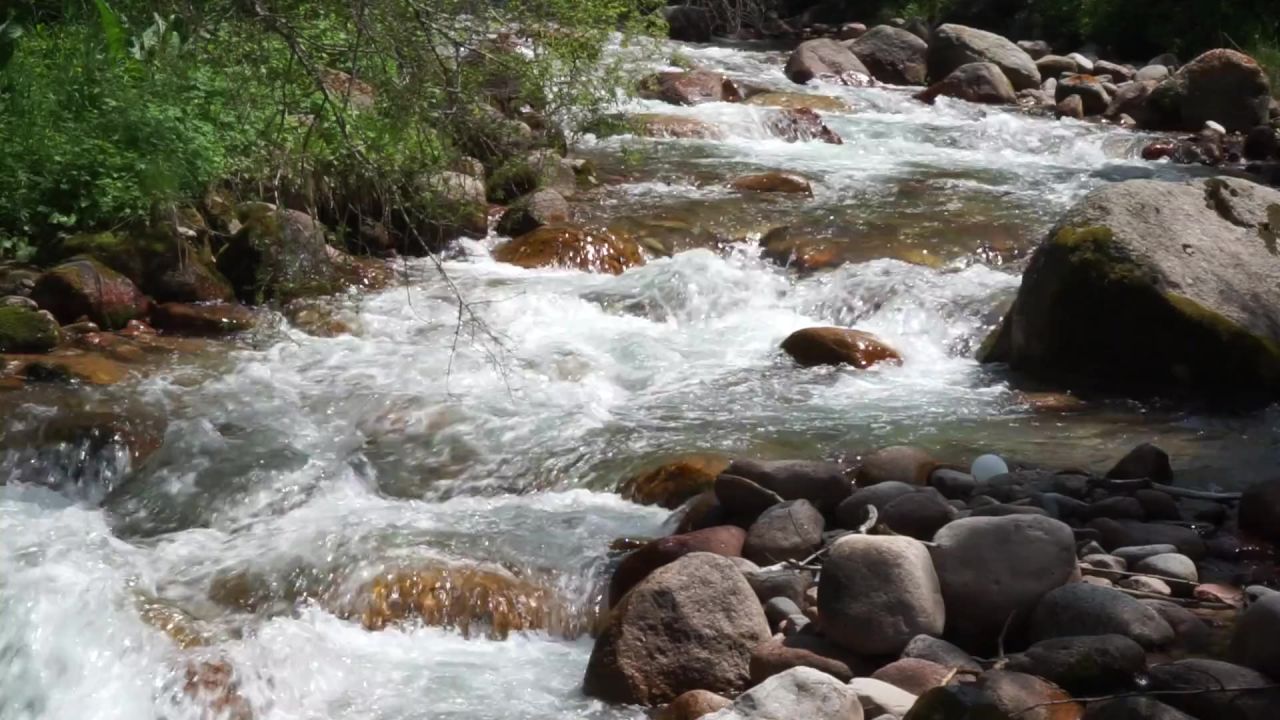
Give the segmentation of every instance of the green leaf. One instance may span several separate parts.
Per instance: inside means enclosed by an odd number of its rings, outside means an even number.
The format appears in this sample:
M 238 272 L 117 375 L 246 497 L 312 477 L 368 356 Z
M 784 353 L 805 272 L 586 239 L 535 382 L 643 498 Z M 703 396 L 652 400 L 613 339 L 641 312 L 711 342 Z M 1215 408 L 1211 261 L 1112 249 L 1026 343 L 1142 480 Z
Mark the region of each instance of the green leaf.
M 126 35 L 119 16 L 115 13 L 105 0 L 95 0 L 101 28 L 109 55 L 116 60 L 123 60 L 126 56 Z

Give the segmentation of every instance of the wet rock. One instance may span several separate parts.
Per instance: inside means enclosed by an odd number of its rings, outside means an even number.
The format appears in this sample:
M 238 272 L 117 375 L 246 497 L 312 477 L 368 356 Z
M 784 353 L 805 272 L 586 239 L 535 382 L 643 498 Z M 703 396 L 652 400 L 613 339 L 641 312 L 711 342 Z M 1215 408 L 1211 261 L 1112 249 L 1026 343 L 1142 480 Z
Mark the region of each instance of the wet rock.
M 751 480 L 726 472 L 717 476 L 714 488 L 715 495 L 720 505 L 729 516 L 740 522 L 747 523 L 751 522 L 766 510 L 783 501 L 781 496 Z
M 1106 118 L 1118 122 L 1121 118 L 1126 116 L 1130 118 L 1139 126 L 1144 125 L 1147 98 L 1158 83 L 1154 81 L 1137 81 L 1118 88 L 1116 93 L 1112 95 L 1111 103 L 1103 114 Z
M 224 659 L 208 659 L 206 660 L 193 660 L 185 666 L 185 681 L 181 689 L 189 702 L 194 702 L 205 710 L 205 715 L 230 720 L 254 720 L 253 706 L 243 695 L 233 666 Z
M 882 667 L 872 674 L 872 678 L 892 685 L 914 695 L 920 695 L 932 689 L 946 684 L 955 673 L 956 667 L 949 667 L 924 659 L 905 657 Z
M 910 446 L 891 446 L 874 451 L 864 457 L 857 473 L 856 480 L 858 487 L 868 487 L 887 482 L 896 482 L 916 486 L 927 485 L 930 475 L 939 463 L 924 450 Z
M 58 345 L 60 338 L 59 322 L 48 312 L 36 310 L 25 306 L 8 305 L 0 308 L 0 353 L 43 353 L 52 350 Z
M 1169 578 L 1191 584 L 1198 584 L 1198 572 L 1194 561 L 1183 555 L 1175 553 L 1166 553 L 1152 556 L 1138 562 L 1134 566 L 1133 571 L 1161 578 Z
M 1196 720 L 1196 719 L 1151 697 L 1126 697 L 1090 704 L 1083 720 Z
M 1003 670 L 989 670 L 973 684 L 951 685 L 934 689 L 923 695 L 903 720 L 962 720 L 970 718 L 988 720 L 1078 720 L 1084 712 L 1079 704 L 1068 702 L 1072 699 L 1065 691 L 1050 682 L 1031 675 Z
M 1280 155 L 1280 139 L 1275 128 L 1268 125 L 1256 127 L 1249 131 L 1246 137 L 1244 148 L 1244 155 L 1246 159 L 1251 160 L 1263 161 L 1272 159 Z
M 818 605 L 824 633 L 834 642 L 859 655 L 898 654 L 917 634 L 941 635 L 946 618 L 943 598 L 928 550 L 924 545 L 910 538 L 887 536 L 850 535 L 837 540 L 831 547 L 824 565 L 818 592 Z
M 1065 637 L 1116 634 L 1130 638 L 1145 648 L 1152 649 L 1168 645 L 1174 638 L 1174 631 L 1158 614 L 1121 591 L 1082 583 L 1072 583 L 1055 589 L 1044 595 L 1033 612 L 1030 627 L 1031 637 L 1036 640 Z
M 831 96 L 799 93 L 777 92 L 772 91 L 750 96 L 744 102 L 748 105 L 786 109 L 807 109 L 815 111 L 841 113 L 848 113 L 853 110 L 843 99 Z
M 251 304 L 272 300 L 286 302 L 301 297 L 332 294 L 341 288 L 341 281 L 327 251 L 324 228 L 316 219 L 302 212 L 278 208 L 266 203 L 245 203 L 236 208 L 241 228 L 230 240 L 217 257 L 217 268 L 230 282 L 239 300 Z
M 873 678 L 860 677 L 853 680 L 849 685 L 856 694 L 866 717 L 878 717 L 884 714 L 896 718 L 904 716 L 918 700 L 917 696 L 889 683 Z
M 824 82 L 833 82 L 854 86 L 861 86 L 867 84 L 871 76 L 870 70 L 847 48 L 835 40 L 822 38 L 803 42 L 791 54 L 784 70 L 787 77 L 795 83 L 805 84 L 815 79 Z
M 1016 90 L 996 65 L 989 63 L 970 63 L 959 67 L 939 81 L 935 82 L 916 97 L 922 101 L 931 104 L 941 95 L 975 103 L 1006 105 L 1017 104 Z
M 1080 71 L 1075 61 L 1067 57 L 1052 55 L 1048 55 L 1035 61 L 1036 67 L 1042 78 L 1059 78 L 1065 75 L 1073 75 Z
M 1179 69 L 1154 90 L 1147 101 L 1146 128 L 1168 130 L 1199 131 L 1209 121 L 1220 123 L 1228 132 L 1244 132 L 1267 122 L 1270 99 L 1270 85 L 1265 72 L 1254 59 L 1237 51 L 1226 49 L 1209 50 Z
M 843 41 L 854 40 L 860 37 L 868 31 L 866 24 L 856 22 L 842 24 L 837 32 L 836 39 Z
M 522 198 L 505 211 L 500 219 L 496 228 L 498 233 L 512 237 L 517 237 L 533 231 L 545 225 L 562 224 L 569 222 L 569 204 L 560 193 L 551 189 L 542 189 Z
M 92 259 L 76 259 L 57 266 L 40 276 L 32 290 L 31 297 L 42 309 L 50 311 L 60 323 L 69 324 L 84 316 L 103 328 L 113 330 L 122 328 L 131 320 L 145 316 L 147 300 L 133 283 L 125 276 Z
M 742 95 L 734 83 L 723 75 L 705 70 L 659 72 L 641 81 L 637 94 L 643 98 L 658 100 L 676 105 L 690 106 L 710 102 L 738 102 L 742 100 Z
M 781 503 L 763 512 L 750 528 L 742 552 L 743 556 L 761 565 L 769 565 L 790 560 L 804 560 L 821 546 L 825 522 L 821 513 L 809 501 L 801 499 Z
M 842 467 L 835 463 L 815 461 L 760 461 L 745 459 L 735 459 L 724 473 L 746 478 L 775 493 L 783 500 L 807 500 L 824 513 L 834 510 L 852 492 L 852 485 L 845 476 Z
M 1250 535 L 1269 542 L 1280 544 L 1280 477 L 1256 483 L 1246 488 L 1241 497 L 1238 514 L 1238 524 L 1241 531 Z
M 693 553 L 655 571 L 626 595 L 611 614 L 592 651 L 585 673 L 584 693 L 610 702 L 654 705 L 670 701 L 689 690 L 699 689 L 719 693 L 736 693 L 748 684 L 750 653 L 770 636 L 767 622 L 754 593 L 731 560 L 708 553 Z
M 822 365 L 851 365 L 859 369 L 864 369 L 883 362 L 900 365 L 901 357 L 898 353 L 872 334 L 848 328 L 828 327 L 816 327 L 795 331 L 783 341 L 781 348 L 802 366 L 811 367 Z
M 608 605 L 612 607 L 618 604 L 628 592 L 656 570 L 692 553 L 713 554 L 724 557 L 741 557 L 747 533 L 740 528 L 726 525 L 708 528 L 679 535 L 674 535 L 654 540 L 623 558 L 610 579 L 608 594 Z
M 1016 370 L 1046 381 L 1063 382 L 1137 395 L 1159 392 L 1199 398 L 1222 405 L 1256 405 L 1280 394 L 1280 317 L 1280 286 L 1270 280 L 1280 263 L 1265 240 L 1268 208 L 1280 203 L 1280 192 L 1232 178 L 1215 178 L 1181 184 L 1147 180 L 1129 181 L 1096 189 L 1070 211 L 1033 255 L 1016 300 L 998 332 L 985 342 L 979 358 L 987 362 L 1007 362 Z
M 1074 537 L 1069 527 L 1060 521 L 1038 516 L 1017 515 L 1004 517 L 984 517 L 960 519 L 948 524 L 935 535 L 933 557 L 947 609 L 947 633 L 964 647 L 984 648 L 992 645 L 1010 618 L 1026 617 L 1045 594 L 1067 583 L 1077 572 Z
M 730 187 L 738 191 L 749 192 L 784 193 L 812 195 L 812 189 L 808 180 L 801 176 L 791 173 L 774 171 L 770 172 L 739 176 L 730 182 Z
M 1103 85 L 1097 78 L 1087 75 L 1072 75 L 1059 79 L 1055 94 L 1055 100 L 1060 103 L 1070 97 L 1077 97 L 1081 98 L 1084 116 L 1101 115 L 1106 112 L 1111 103 L 1111 97 Z
M 953 24 L 943 24 L 934 30 L 928 53 L 929 77 L 935 80 L 947 77 L 962 66 L 973 63 L 987 63 L 995 65 L 1010 82 L 1014 90 L 1038 88 L 1041 84 L 1041 77 L 1035 63 L 1027 53 L 1007 39 L 993 33 Z
M 842 144 L 843 140 L 823 122 L 819 113 L 807 108 L 798 108 L 794 109 L 782 109 L 769 111 L 762 119 L 763 126 L 772 135 L 788 142 L 820 141 L 829 144 Z
M 714 20 L 709 10 L 705 8 L 691 5 L 677 5 L 662 8 L 661 12 L 667 23 L 668 37 L 673 40 L 696 43 L 711 43 Z
M 866 669 L 865 662 L 845 650 L 834 645 L 817 635 L 801 634 L 783 638 L 774 637 L 760 644 L 751 654 L 750 667 L 751 684 L 758 684 L 773 676 L 798 667 L 814 668 L 845 682 Z
M 492 253 L 495 260 L 527 268 L 558 267 L 618 275 L 630 268 L 644 264 L 644 259 L 635 241 L 618 237 L 606 231 L 589 230 L 575 225 L 558 224 L 544 226 L 497 246 Z
M 358 335 L 361 331 L 360 319 L 355 314 L 335 306 L 331 303 L 309 299 L 298 299 L 287 304 L 282 312 L 292 325 L 307 334 L 317 337 L 336 337 L 340 335 Z
M 53 353 L 43 355 L 21 354 L 9 354 L 0 356 L 0 378 L 10 377 L 19 378 L 28 383 L 67 383 L 76 382 L 93 385 L 114 385 L 126 379 L 131 373 L 128 366 L 97 353 L 61 350 Z
M 918 635 L 909 642 L 902 652 L 903 659 L 922 659 L 952 669 L 967 673 L 977 674 L 982 672 L 982 668 L 973 657 L 960 648 L 944 640 L 927 635 Z
M 1041 40 L 1023 40 L 1016 43 L 1019 48 L 1028 54 L 1034 61 L 1038 61 L 1052 53 L 1052 48 L 1049 43 Z
M 1276 641 L 1280 636 L 1280 594 L 1271 594 L 1249 606 L 1240 619 L 1233 632 L 1229 653 L 1231 660 L 1274 678 L 1280 678 L 1280 646 Z
M 1037 642 L 1023 652 L 1009 656 L 1005 669 L 1043 677 L 1076 695 L 1102 694 L 1131 687 L 1136 677 L 1146 669 L 1146 655 L 1144 649 L 1130 638 L 1115 634 L 1057 638 Z
M 624 481 L 617 490 L 624 499 L 644 505 L 657 505 L 669 509 L 675 509 L 696 495 L 712 489 L 717 475 L 725 470 L 730 463 L 729 459 L 718 455 L 687 455 L 658 466 Z
M 879 522 L 898 534 L 926 541 L 931 540 L 938 530 L 956 518 L 957 512 L 940 494 L 930 488 L 904 495 L 894 500 L 882 509 Z
M 721 128 L 711 123 L 693 118 L 672 115 L 650 114 L 640 114 L 631 118 L 636 131 L 643 136 L 655 138 L 718 140 L 725 138 L 727 133 Z
M 927 64 L 928 44 L 909 31 L 887 25 L 880 25 L 872 28 L 847 46 L 877 81 L 895 85 L 925 85 L 927 78 Z
M 1234 720 L 1270 720 L 1280 704 L 1280 689 L 1259 689 L 1274 685 L 1271 679 L 1251 669 L 1220 661 L 1205 659 L 1187 659 L 1152 667 L 1149 671 L 1151 689 L 1165 691 L 1201 691 L 1160 696 L 1164 703 L 1198 718 L 1230 718 Z
M 1145 443 L 1136 447 L 1127 454 L 1108 471 L 1106 477 L 1112 479 L 1149 479 L 1154 482 L 1164 484 L 1173 484 L 1173 475 L 1169 455 L 1158 447 L 1149 443 Z
M 1085 115 L 1084 105 L 1082 99 L 1077 95 L 1071 95 L 1059 101 L 1055 106 L 1055 111 L 1058 117 L 1077 119 L 1083 119 Z
M 1175 551 L 1197 560 L 1205 557 L 1207 551 L 1204 541 L 1195 530 L 1181 526 L 1138 522 L 1130 520 L 1116 520 L 1100 518 L 1089 522 L 1088 527 L 1097 530 L 1101 535 L 1100 542 L 1107 549 L 1129 561 L 1129 557 L 1118 549 L 1152 545 L 1173 546 Z
M 256 323 L 256 318 L 253 312 L 244 306 L 233 303 L 190 304 L 186 303 L 163 303 L 152 308 L 150 318 L 153 326 L 158 330 L 190 335 L 211 336 L 231 334 L 251 329 Z

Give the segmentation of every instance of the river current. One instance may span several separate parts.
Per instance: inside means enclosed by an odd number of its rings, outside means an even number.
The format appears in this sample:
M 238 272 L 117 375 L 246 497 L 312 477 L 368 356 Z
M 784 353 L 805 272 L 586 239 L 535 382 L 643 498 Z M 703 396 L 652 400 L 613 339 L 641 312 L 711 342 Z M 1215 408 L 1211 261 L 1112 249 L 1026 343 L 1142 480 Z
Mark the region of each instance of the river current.
M 336 300 L 357 333 L 318 339 L 278 322 L 227 352 L 183 363 L 115 388 L 9 392 L 0 399 L 0 432 L 13 439 L 63 414 L 125 410 L 160 422 L 164 445 L 136 467 L 127 452 L 78 445 L 38 450 L 9 442 L 0 456 L 0 630 L 0 720 L 128 720 L 236 717 L 247 705 L 258 719 L 640 718 L 640 710 L 605 707 L 579 691 L 591 639 L 570 631 L 513 632 L 505 639 L 406 622 L 373 632 L 343 611 L 380 572 L 407 567 L 478 568 L 537 581 L 565 613 L 587 621 L 600 595 L 612 540 L 663 533 L 668 512 L 621 501 L 614 486 L 638 470 L 681 452 L 713 452 L 767 458 L 843 458 L 876 446 L 909 441 L 956 462 L 986 450 L 1041 463 L 1102 468 L 1137 442 L 1154 440 L 1170 451 L 1187 481 L 1230 489 L 1279 457 L 1275 412 L 1242 418 L 1199 418 L 1114 402 L 1063 415 L 1032 412 L 998 371 L 978 366 L 972 353 L 1017 290 L 1022 260 L 1060 213 L 1094 186 L 1134 177 L 1179 177 L 1188 171 L 1137 159 L 1143 138 L 1130 132 L 948 101 L 922 106 L 903 88 L 794 87 L 782 74 L 783 54 L 751 49 L 666 45 L 643 61 L 660 69 L 673 54 L 755 86 L 838 96 L 852 112 L 823 114 L 845 144 L 787 143 L 767 136 L 758 107 L 720 103 L 684 108 L 633 100 L 627 111 L 689 115 L 727 129 L 727 140 L 586 139 L 582 150 L 607 182 L 576 206 L 581 217 L 624 227 L 678 251 L 617 277 L 499 265 L 487 253 L 502 237 L 471 242 L 441 266 L 467 304 L 463 312 L 432 262 L 411 261 L 399 287 Z M 797 369 L 777 348 L 788 332 L 817 324 L 857 325 L 902 351 L 904 365 L 862 371 Z M 762 258 L 754 239 L 778 225 L 844 244 L 852 261 L 803 278 Z M 797 171 L 814 181 L 814 197 L 744 197 L 724 187 L 728 178 L 762 170 Z M 236 703 L 209 701 L 233 685 Z

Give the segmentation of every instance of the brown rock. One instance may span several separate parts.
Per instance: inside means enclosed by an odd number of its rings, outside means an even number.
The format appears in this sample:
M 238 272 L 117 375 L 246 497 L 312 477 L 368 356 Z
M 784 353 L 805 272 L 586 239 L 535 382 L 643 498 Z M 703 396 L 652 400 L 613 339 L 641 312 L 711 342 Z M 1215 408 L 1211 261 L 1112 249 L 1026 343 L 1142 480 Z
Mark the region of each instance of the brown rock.
M 789 58 L 785 70 L 787 77 L 796 83 L 803 84 L 815 79 L 827 82 L 836 82 L 847 85 L 858 86 L 867 85 L 872 74 L 850 49 L 834 40 L 824 38 L 807 41 L 799 45 Z
M 1076 95 L 1071 95 L 1057 102 L 1055 107 L 1055 111 L 1058 117 L 1063 117 L 1075 119 L 1082 119 L 1085 115 L 1083 102 L 1080 96 Z
M 64 351 L 45 355 L 32 355 L 14 354 L 0 355 L 0 377 L 15 377 L 29 382 L 80 382 L 93 385 L 112 385 L 120 382 L 130 375 L 129 367 L 100 354 L 75 351 Z
M 610 580 L 608 596 L 608 605 L 613 608 L 625 594 L 656 570 L 688 554 L 697 552 L 714 554 L 726 557 L 741 557 L 747 533 L 740 528 L 725 525 L 657 539 L 623 558 Z
M 569 205 L 560 193 L 552 189 L 542 189 L 522 198 L 505 211 L 500 219 L 496 228 L 499 233 L 512 237 L 516 237 L 533 231 L 545 225 L 568 223 L 569 219 Z
M 940 96 L 945 96 L 976 103 L 991 104 L 1016 104 L 1017 96 L 1013 86 L 997 66 L 990 63 L 970 63 L 960 67 L 916 96 L 921 101 L 931 104 Z
M 705 690 L 692 690 L 682 694 L 665 706 L 654 716 L 654 720 L 696 720 L 732 705 L 732 701 L 724 697 Z
M 1079 97 L 1083 115 L 1088 116 L 1100 115 L 1106 112 L 1111 102 L 1111 98 L 1101 81 L 1091 75 L 1071 75 L 1060 80 L 1057 85 L 1055 96 L 1055 101 L 1061 103 L 1071 97 Z
M 638 133 L 647 137 L 660 138 L 718 140 L 723 139 L 727 136 L 723 129 L 713 124 L 696 119 L 672 115 L 650 114 L 640 114 L 632 118 Z
M 759 684 L 768 678 L 796 667 L 807 667 L 817 669 L 845 682 L 866 670 L 867 662 L 815 635 L 800 634 L 787 637 L 774 637 L 762 643 L 753 650 L 750 660 L 750 678 L 752 684 Z
M 163 303 L 152 308 L 150 318 L 154 327 L 163 331 L 192 335 L 209 336 L 230 334 L 250 329 L 255 325 L 256 319 L 254 313 L 243 305 L 232 303 L 189 304 L 185 303 Z
M 913 658 L 902 658 L 884 666 L 872 674 L 872 678 L 885 682 L 918 696 L 934 688 L 945 685 L 955 673 L 953 669 L 928 660 Z
M 588 272 L 603 272 L 617 275 L 629 268 L 645 264 L 637 243 L 603 231 L 588 230 L 574 225 L 547 225 L 500 245 L 494 249 L 493 256 L 496 260 L 527 268 L 550 267 L 573 268 Z
M 40 276 L 31 292 L 31 297 L 43 309 L 50 311 L 62 323 L 69 324 L 85 316 L 103 328 L 113 330 L 122 328 L 131 320 L 146 315 L 147 300 L 133 283 L 125 276 L 92 259 L 76 259 L 53 268 Z
M 901 364 L 901 356 L 875 336 L 865 332 L 847 328 L 829 327 L 815 327 L 796 331 L 783 341 L 782 349 L 802 366 L 811 367 L 822 365 L 851 365 L 859 369 L 865 369 L 882 362 Z
M 689 455 L 672 460 L 624 481 L 619 487 L 618 491 L 624 499 L 644 505 L 656 505 L 674 510 L 691 498 L 713 488 L 716 476 L 725 470 L 730 463 L 729 459 L 719 455 Z
M 816 112 L 807 108 L 785 109 L 773 111 L 763 118 L 764 127 L 773 135 L 788 142 L 801 142 L 815 140 L 830 144 L 842 144 L 843 140 L 823 122 L 821 116 Z
M 808 180 L 801 176 L 790 173 L 774 171 L 763 173 L 745 175 L 734 179 L 730 184 L 733 189 L 746 192 L 789 193 L 812 195 L 812 189 Z
M 831 96 L 800 93 L 778 92 L 765 92 L 750 97 L 745 100 L 745 104 L 754 106 L 769 107 L 785 109 L 805 109 L 824 112 L 845 113 L 851 112 L 852 108 L 843 99 Z
M 930 475 L 938 465 L 937 461 L 924 450 L 910 446 L 891 446 L 868 454 L 863 460 L 856 477 L 856 484 L 860 487 L 866 487 L 885 482 L 895 482 L 918 486 L 928 486 Z
M 742 100 L 742 95 L 734 83 L 720 74 L 704 70 L 660 72 L 641 81 L 638 94 L 642 98 L 660 100 L 671 104 L 688 106 L 711 102 L 738 102 Z

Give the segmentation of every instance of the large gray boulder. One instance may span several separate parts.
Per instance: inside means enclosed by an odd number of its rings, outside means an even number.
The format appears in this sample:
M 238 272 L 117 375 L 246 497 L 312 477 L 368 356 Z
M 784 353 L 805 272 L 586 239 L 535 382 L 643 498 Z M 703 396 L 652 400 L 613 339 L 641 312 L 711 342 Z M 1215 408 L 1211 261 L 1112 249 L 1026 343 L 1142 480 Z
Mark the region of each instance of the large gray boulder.
M 584 681 L 584 693 L 610 702 L 651 705 L 669 702 L 686 691 L 700 689 L 725 694 L 736 693 L 748 685 L 750 653 L 771 634 L 760 603 L 733 561 L 710 553 L 692 553 L 658 569 L 630 591 L 612 611 L 588 661 Z
M 1257 126 L 1267 124 L 1271 94 L 1270 82 L 1264 69 L 1252 58 L 1235 50 L 1217 49 L 1208 51 L 1181 68 L 1157 87 L 1148 98 L 1144 126 L 1152 129 L 1198 131 L 1210 120 L 1219 123 L 1229 131 L 1246 132 Z
M 927 80 L 927 65 L 928 43 L 907 30 L 887 25 L 878 25 L 847 45 L 877 81 L 897 85 L 924 85 Z
M 1030 635 L 1033 640 L 1094 635 L 1123 635 L 1147 649 L 1161 648 L 1172 642 L 1175 636 L 1173 629 L 1157 612 L 1119 590 L 1086 583 L 1071 583 L 1047 593 L 1036 606 L 1031 622 Z
M 1280 227 L 1280 191 L 1238 179 L 1221 177 L 1179 183 L 1139 180 L 1103 186 L 1089 194 L 1063 218 L 1033 255 L 1012 308 L 978 355 L 983 362 L 1007 362 L 1013 369 L 1042 380 L 1132 394 L 1183 394 L 1224 404 L 1263 405 L 1280 396 L 1280 260 L 1273 228 Z
M 942 528 L 934 537 L 933 558 L 947 610 L 947 634 L 966 649 L 987 652 L 1012 616 L 1015 621 L 1025 620 L 1042 596 L 1070 581 L 1077 572 L 1074 538 L 1071 528 L 1058 520 L 1036 515 L 1010 515 L 1002 517 L 974 517 L 957 520 Z
M 1230 657 L 1236 662 L 1268 675 L 1274 679 L 1280 679 L 1280 646 L 1277 642 L 1280 637 L 1280 593 L 1274 593 L 1267 596 L 1249 606 L 1240 619 L 1234 631 L 1230 647 Z
M 1035 89 L 1041 87 L 1041 76 L 1034 60 L 1023 50 L 1007 39 L 994 33 L 954 24 L 943 24 L 934 31 L 928 54 L 929 77 L 935 81 L 944 78 L 963 65 L 982 62 L 997 65 L 1016 90 Z
M 731 706 L 703 718 L 703 720 L 789 720 L 793 718 L 804 718 L 808 720 L 863 720 L 864 713 L 855 690 L 843 682 L 821 671 L 806 667 L 798 667 L 774 676 L 739 696 Z
M 1017 95 L 1014 87 L 996 65 L 984 62 L 964 64 L 933 84 L 916 96 L 920 100 L 931 104 L 940 96 L 951 97 L 969 102 L 985 104 L 1017 104 Z
M 818 606 L 824 634 L 837 644 L 861 655 L 886 655 L 900 653 L 917 634 L 940 635 L 944 628 L 946 613 L 938 580 L 927 546 L 911 538 L 895 536 L 850 535 L 835 541 L 827 557 L 819 582 Z
M 835 40 L 823 38 L 803 42 L 795 49 L 789 58 L 785 68 L 785 74 L 792 81 L 801 84 L 805 84 L 812 80 L 841 83 L 856 86 L 864 85 L 870 80 L 871 74 L 867 67 L 855 56 L 851 50 Z

